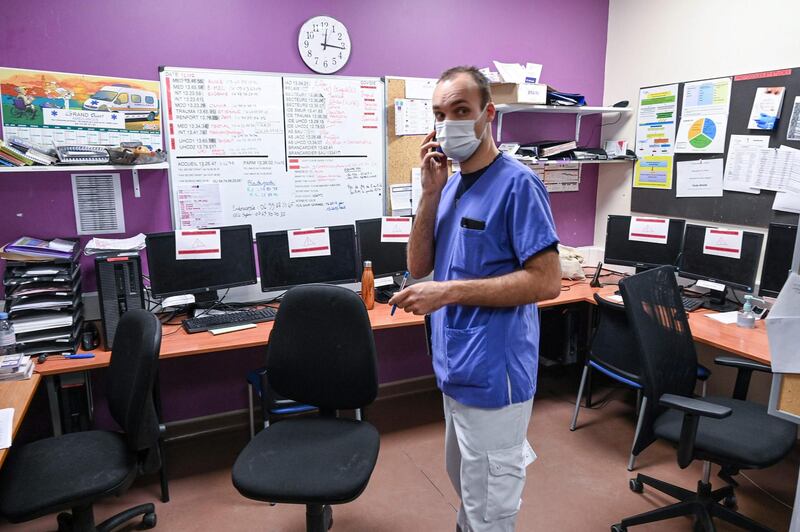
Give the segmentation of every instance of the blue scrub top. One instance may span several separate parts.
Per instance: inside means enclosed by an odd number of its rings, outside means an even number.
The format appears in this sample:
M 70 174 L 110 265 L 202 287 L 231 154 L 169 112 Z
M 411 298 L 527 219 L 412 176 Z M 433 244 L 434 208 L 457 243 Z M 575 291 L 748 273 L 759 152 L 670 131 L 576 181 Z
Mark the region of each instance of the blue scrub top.
M 504 155 L 494 161 L 478 180 L 456 201 L 456 192 L 461 180 L 460 172 L 453 175 L 443 189 L 436 218 L 434 281 L 474 279 L 498 276 L 522 269 L 524 262 L 537 253 L 558 243 L 546 188 L 533 171 L 511 157 Z M 535 394 L 538 360 L 539 322 L 535 304 L 501 308 L 448 305 L 431 314 L 433 363 L 438 385 L 444 393 L 463 404 L 474 407 L 495 408 L 529 400 Z

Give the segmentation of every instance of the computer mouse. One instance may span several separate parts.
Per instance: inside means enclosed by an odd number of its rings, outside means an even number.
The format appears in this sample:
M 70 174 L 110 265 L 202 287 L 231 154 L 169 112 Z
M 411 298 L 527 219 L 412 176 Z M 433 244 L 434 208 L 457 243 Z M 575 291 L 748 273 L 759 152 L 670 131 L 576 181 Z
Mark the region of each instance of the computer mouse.
M 47 355 L 45 354 L 40 354 L 37 359 L 37 363 L 41 364 L 45 362 L 47 358 Z

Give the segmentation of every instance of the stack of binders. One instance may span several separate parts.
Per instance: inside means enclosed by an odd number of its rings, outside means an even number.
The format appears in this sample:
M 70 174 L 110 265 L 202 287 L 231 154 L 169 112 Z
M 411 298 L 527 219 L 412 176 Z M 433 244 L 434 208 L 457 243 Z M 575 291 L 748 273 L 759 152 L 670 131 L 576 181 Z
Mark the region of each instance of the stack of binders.
M 83 320 L 83 310 L 81 296 L 81 279 L 79 259 L 79 247 L 75 245 L 70 258 L 59 258 L 46 262 L 37 261 L 11 260 L 7 261 L 4 282 L 7 309 L 15 330 L 18 349 L 26 355 L 60 352 L 73 352 L 78 348 Z

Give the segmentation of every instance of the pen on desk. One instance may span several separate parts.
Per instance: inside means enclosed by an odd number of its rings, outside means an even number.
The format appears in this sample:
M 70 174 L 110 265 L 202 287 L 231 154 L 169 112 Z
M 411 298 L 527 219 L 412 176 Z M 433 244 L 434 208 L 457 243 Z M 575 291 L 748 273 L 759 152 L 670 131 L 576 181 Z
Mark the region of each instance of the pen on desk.
M 83 353 L 79 354 L 64 354 L 62 355 L 64 359 L 83 359 L 94 358 L 95 355 L 92 353 Z
M 399 289 L 398 292 L 402 291 L 405 287 L 407 280 L 409 276 L 409 272 L 407 271 L 403 274 L 403 278 Z M 396 310 L 397 306 L 398 305 L 394 304 L 391 310 L 390 315 L 393 316 Z

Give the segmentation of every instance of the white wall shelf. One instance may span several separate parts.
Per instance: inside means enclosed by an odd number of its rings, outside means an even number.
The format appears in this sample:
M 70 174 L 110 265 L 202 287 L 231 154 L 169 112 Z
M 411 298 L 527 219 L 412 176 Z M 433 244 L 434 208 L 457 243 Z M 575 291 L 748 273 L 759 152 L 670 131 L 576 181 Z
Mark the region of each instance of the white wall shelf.
M 525 113 L 566 114 L 571 114 L 575 116 L 576 125 L 575 134 L 575 140 L 579 140 L 581 119 L 584 116 L 600 114 L 618 113 L 627 114 L 634 110 L 630 107 L 601 107 L 579 106 L 559 106 L 528 104 L 496 104 L 496 108 L 498 120 L 497 125 L 497 142 L 502 142 L 502 135 L 503 117 L 507 114 L 524 112 Z
M 14 167 L 0 167 L 0 173 L 18 173 L 41 172 L 80 172 L 91 171 L 95 172 L 102 171 L 112 171 L 128 170 L 132 171 L 164 169 L 168 168 L 168 162 L 161 163 L 134 165 L 68 165 L 41 165 Z
M 630 164 L 636 161 L 635 160 L 625 159 L 601 160 L 546 160 L 538 161 L 532 158 L 516 158 L 521 162 L 525 163 L 542 164 L 546 166 L 553 166 L 577 164 L 583 165 L 586 164 Z

